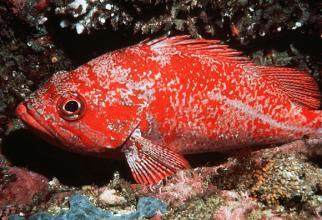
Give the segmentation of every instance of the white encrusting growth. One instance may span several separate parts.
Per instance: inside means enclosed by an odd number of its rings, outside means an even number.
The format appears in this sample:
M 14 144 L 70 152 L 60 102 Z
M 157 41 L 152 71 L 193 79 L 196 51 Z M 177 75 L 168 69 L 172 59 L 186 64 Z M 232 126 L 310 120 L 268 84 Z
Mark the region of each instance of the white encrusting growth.
M 69 4 L 70 7 L 74 9 L 78 9 L 80 8 L 81 10 L 79 14 L 74 14 L 74 17 L 79 17 L 77 16 L 85 14 L 87 10 L 88 4 L 86 0 L 75 0 Z
M 77 34 L 79 34 L 83 33 L 83 32 L 85 28 L 83 24 L 79 23 L 78 22 L 75 26 L 75 27 Z
M 111 10 L 113 6 L 113 5 L 109 3 L 105 5 L 105 7 L 107 10 Z
M 69 26 L 70 24 L 71 23 L 67 20 L 62 20 L 60 23 L 60 27 L 63 28 L 65 28 Z
M 72 12 L 73 17 L 77 18 L 81 16 L 84 17 L 78 21 L 79 22 L 73 23 L 66 20 L 66 19 L 60 22 L 60 26 L 63 28 L 70 26 L 72 26 L 72 28 L 76 29 L 77 34 L 81 34 L 86 30 L 84 29 L 88 29 L 92 21 L 92 19 L 95 15 L 97 11 L 97 7 L 89 7 L 88 1 L 86 0 L 74 0 L 66 7 L 56 9 L 56 12 L 63 13 L 61 12 L 65 13 L 66 9 L 67 10 L 73 11 Z M 98 19 L 101 24 L 102 24 L 106 23 L 103 17 L 99 17 Z
M 300 22 L 296 22 L 294 26 L 293 25 L 292 30 L 294 30 L 300 27 L 302 27 L 303 24 Z

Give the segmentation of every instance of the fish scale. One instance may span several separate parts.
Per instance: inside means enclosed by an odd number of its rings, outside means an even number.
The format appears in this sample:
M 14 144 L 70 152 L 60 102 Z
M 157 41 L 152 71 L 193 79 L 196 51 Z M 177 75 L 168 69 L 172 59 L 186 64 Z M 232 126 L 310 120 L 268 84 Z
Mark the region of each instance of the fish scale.
M 67 150 L 114 159 L 126 159 L 136 182 L 144 184 L 153 184 L 178 171 L 190 167 L 188 161 L 184 159 L 184 154 L 230 150 L 244 147 L 282 143 L 308 136 L 321 137 L 321 113 L 318 109 L 320 105 L 320 94 L 317 84 L 307 72 L 290 68 L 257 66 L 239 52 L 232 49 L 216 40 L 200 40 L 192 39 L 188 36 L 161 37 L 151 41 L 145 41 L 133 46 L 102 55 L 70 72 L 60 72 L 55 74 L 52 79 L 17 107 L 16 114 L 32 129 L 51 142 Z

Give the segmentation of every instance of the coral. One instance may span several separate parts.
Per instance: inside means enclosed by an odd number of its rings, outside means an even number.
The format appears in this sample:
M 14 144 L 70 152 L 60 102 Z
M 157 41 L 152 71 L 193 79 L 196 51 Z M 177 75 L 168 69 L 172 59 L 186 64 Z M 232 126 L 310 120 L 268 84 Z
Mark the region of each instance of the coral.
M 128 205 L 131 204 L 135 203 L 136 198 L 135 197 L 131 186 L 130 183 L 121 178 L 119 172 L 115 172 L 113 175 L 113 179 L 111 180 L 107 186 L 99 189 L 99 198 L 105 190 L 113 191 L 117 193 L 120 197 L 125 199 Z
M 1 30 L 0 37 L 0 121 L 0 141 L 11 124 L 12 126 L 12 120 L 17 103 L 29 95 L 43 80 L 47 79 L 50 75 L 58 70 L 71 68 L 71 64 L 68 59 L 65 59 L 63 52 L 55 47 L 50 36 L 45 35 L 44 26 L 41 28 L 36 24 L 37 27 L 32 26 L 32 21 L 40 21 L 26 10 L 24 5 L 29 5 L 34 3 L 34 1 L 9 1 L 8 4 L 12 2 L 19 5 L 17 9 L 22 15 L 24 22 L 21 22 L 18 17 L 12 15 L 9 11 L 4 3 L 0 3 L 0 26 Z M 29 23 L 28 18 L 32 19 Z
M 55 14 L 66 15 L 71 15 L 76 21 L 74 23 L 66 18 L 60 22 L 60 26 L 64 28 L 70 26 L 76 30 L 78 34 L 82 34 L 85 30 L 89 31 L 92 29 L 98 29 L 103 26 L 107 23 L 115 30 L 119 28 L 119 26 L 128 26 L 134 18 L 127 13 L 123 8 L 123 10 L 116 4 L 109 0 L 96 1 L 76 0 L 64 6 L 55 8 Z
M 34 26 L 40 29 L 42 28 L 38 25 L 42 25 L 47 19 L 42 12 L 44 10 L 48 7 L 48 0 L 28 0 L 30 1 L 22 0 L 10 0 L 6 1 L 8 7 L 13 14 L 14 15 L 22 19 L 27 22 L 30 26 Z
M 33 202 L 35 198 L 36 194 L 43 196 L 47 195 L 47 184 L 48 180 L 43 176 L 27 170 L 14 167 L 11 167 L 6 170 L 2 176 L 6 180 L 1 184 L 0 197 L 0 206 L 11 204 L 11 205 L 16 204 L 29 204 Z
M 178 172 L 177 174 L 171 177 L 166 179 L 165 181 L 151 187 L 139 185 L 135 185 L 133 186 L 135 193 L 139 196 L 143 195 L 147 196 L 154 196 L 164 201 L 173 207 L 179 207 L 183 205 L 188 201 L 195 197 L 203 196 L 203 195 L 212 193 L 216 188 L 212 187 L 207 184 L 207 173 L 211 173 L 215 172 L 216 168 L 212 169 L 200 170 L 199 169 L 193 170 L 187 170 Z
M 213 219 L 223 220 L 228 219 L 236 220 L 241 219 L 277 219 L 281 219 L 277 215 L 273 214 L 273 211 L 269 209 L 265 209 L 262 205 L 245 193 L 238 193 L 234 191 L 223 191 L 222 196 L 225 202 L 215 213 L 213 216 Z
M 213 219 L 214 214 L 218 209 L 220 207 L 223 205 L 223 200 L 219 195 L 215 194 L 205 198 L 199 198 L 184 204 L 184 205 L 176 209 L 172 209 L 171 211 L 164 216 L 164 219 Z
M 174 30 L 179 31 L 186 31 L 196 37 L 214 35 L 229 36 L 238 39 L 241 44 L 248 44 L 250 40 L 287 31 L 293 31 L 299 29 L 304 32 L 314 32 L 318 36 L 320 29 L 315 25 L 317 21 L 321 21 L 318 10 L 314 8 L 314 4 L 307 1 L 294 0 L 282 1 L 278 0 L 272 1 L 242 1 L 238 0 L 220 1 L 193 1 L 189 0 L 173 1 L 157 1 L 152 3 L 151 1 L 134 0 L 122 2 L 120 1 L 104 0 L 100 1 L 74 0 L 64 4 L 59 1 L 55 6 L 55 13 L 64 17 L 61 21 L 61 27 L 72 27 L 79 33 L 88 32 L 112 27 L 115 30 L 124 28 L 131 29 L 134 33 L 149 34 Z M 153 13 L 149 12 L 152 8 Z
M 224 170 L 218 170 L 219 174 L 213 177 L 213 183 L 222 189 L 232 189 L 251 194 L 260 202 L 266 206 L 272 208 L 281 215 L 286 212 L 293 218 L 300 213 L 307 218 L 311 218 L 316 209 L 322 205 L 321 194 L 322 169 L 318 167 L 310 162 L 305 154 L 300 154 L 297 152 L 303 152 L 310 156 L 315 155 L 311 151 L 303 150 L 303 146 L 299 145 L 300 140 L 281 147 L 281 149 L 277 148 L 267 149 L 252 153 L 250 157 L 243 158 L 228 169 Z
M 100 201 L 101 201 L 107 204 L 111 205 L 122 204 L 126 202 L 126 199 L 123 197 L 119 195 L 118 195 L 117 191 L 113 189 L 106 188 L 104 189 L 103 189 L 99 197 Z
M 303 206 L 311 210 L 320 206 L 322 197 L 321 193 L 321 188 L 322 170 L 310 163 L 303 163 L 307 158 L 297 154 L 290 154 L 286 156 L 285 154 L 278 154 L 269 160 L 269 165 L 264 167 L 263 172 L 263 177 L 255 184 L 251 190 L 251 192 L 257 196 L 259 200 L 271 206 L 278 205 L 284 205 L 285 208 L 289 209 L 293 209 L 298 206 L 303 207 Z
M 216 219 L 239 219 L 243 216 L 255 215 L 266 216 L 270 216 L 273 212 L 275 216 L 289 217 L 294 218 L 299 215 L 304 218 L 310 218 L 317 217 L 318 209 L 322 204 L 321 191 L 322 170 L 318 167 L 309 161 L 307 156 L 316 156 L 309 150 L 309 146 L 298 144 L 305 141 L 296 141 L 279 148 L 273 148 L 256 151 L 250 153 L 240 152 L 236 153 L 237 157 L 230 159 L 219 166 L 198 168 L 191 170 L 182 171 L 160 183 L 152 187 L 146 187 L 138 186 L 134 188 L 137 195 L 150 195 L 161 199 L 175 210 L 168 215 L 173 216 L 177 215 L 190 216 L 204 216 L 206 219 L 217 210 L 218 210 Z M 215 208 L 214 212 L 210 212 L 202 211 L 204 207 L 208 207 L 211 203 Z M 307 155 L 299 154 L 300 151 Z
M 104 186 L 100 187 L 93 185 L 85 185 L 80 188 L 73 187 L 69 187 L 60 183 L 56 178 L 48 182 L 50 194 L 50 199 L 43 202 L 42 206 L 34 207 L 33 210 L 42 210 L 47 212 L 53 215 L 57 215 L 64 211 L 68 208 L 68 200 L 71 195 L 76 194 L 80 194 L 86 196 L 91 203 L 95 206 L 102 209 L 107 210 L 114 213 L 123 214 L 131 212 L 135 209 L 137 200 L 130 187 L 129 183 L 120 178 L 118 173 L 115 173 L 113 180 L 110 181 L 110 183 Z M 35 211 L 31 212 L 23 213 L 26 215 L 31 215 Z
M 321 77 L 320 78 L 321 70 L 321 61 L 317 56 L 313 55 L 309 55 L 306 50 L 308 50 L 303 48 L 303 43 L 295 40 L 294 42 L 289 40 L 284 43 L 282 49 L 278 46 L 270 46 L 266 48 L 262 48 L 253 50 L 249 55 L 251 57 L 252 61 L 260 65 L 275 66 L 283 66 L 296 67 L 296 68 L 308 70 L 315 79 L 319 82 Z M 313 47 L 317 45 L 314 43 L 311 45 L 306 44 L 311 52 L 315 53 Z M 294 38 L 299 35 L 293 34 L 288 37 L 289 39 L 293 37 Z
M 70 197 L 69 202 L 69 209 L 59 214 L 54 216 L 50 214 L 46 213 L 38 213 L 33 215 L 28 218 L 31 220 L 47 220 L 82 219 L 100 219 L 127 220 L 135 219 L 150 218 L 154 216 L 158 212 L 164 213 L 166 210 L 166 206 L 161 200 L 150 197 L 144 197 L 139 199 L 137 205 L 137 210 L 133 212 L 127 214 L 121 215 L 115 215 L 111 212 L 98 208 L 91 204 L 87 197 L 77 194 Z M 10 219 L 17 220 L 25 218 L 15 215 L 10 217 Z
M 38 205 L 42 201 L 43 201 L 48 194 L 47 182 L 48 182 L 46 178 L 36 173 L 27 170 L 14 167 L 0 167 L 0 218 L 5 219 L 10 213 L 23 212 L 27 211 L 31 206 Z

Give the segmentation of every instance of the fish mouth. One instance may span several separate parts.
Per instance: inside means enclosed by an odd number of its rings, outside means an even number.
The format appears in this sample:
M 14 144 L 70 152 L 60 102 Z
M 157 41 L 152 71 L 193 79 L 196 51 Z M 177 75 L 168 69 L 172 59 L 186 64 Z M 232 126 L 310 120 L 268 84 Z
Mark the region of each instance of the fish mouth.
M 16 114 L 26 125 L 30 127 L 34 130 L 41 133 L 43 135 L 52 139 L 55 139 L 54 135 L 51 134 L 44 126 L 39 123 L 33 115 L 35 115 L 35 110 L 31 110 L 26 107 L 25 103 L 21 102 L 16 109 Z
M 60 147 L 66 146 L 69 147 L 68 150 L 73 151 L 70 146 L 72 146 L 71 141 L 76 140 L 80 143 L 80 138 L 62 127 L 58 125 L 56 129 L 50 127 L 50 123 L 46 123 L 46 121 L 42 120 L 39 113 L 34 109 L 32 107 L 29 103 L 21 102 L 16 109 L 16 113 L 17 117 L 21 119 L 26 125 L 38 135 L 46 141 L 53 145 Z

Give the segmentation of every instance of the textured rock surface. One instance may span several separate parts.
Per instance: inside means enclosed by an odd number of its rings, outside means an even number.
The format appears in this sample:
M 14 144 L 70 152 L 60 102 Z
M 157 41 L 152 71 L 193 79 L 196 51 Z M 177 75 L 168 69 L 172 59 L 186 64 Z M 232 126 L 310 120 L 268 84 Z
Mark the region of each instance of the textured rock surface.
M 135 219 L 150 218 L 154 216 L 158 212 L 165 213 L 166 209 L 166 206 L 161 200 L 150 197 L 144 197 L 139 199 L 137 205 L 136 211 L 121 215 L 115 215 L 111 212 L 96 207 L 84 196 L 76 194 L 70 197 L 69 202 L 69 209 L 57 215 L 53 215 L 46 213 L 38 213 L 29 217 L 30 220 L 72 220 L 76 219 L 93 220 L 107 219 L 114 220 L 130 220 Z M 15 215 L 10 217 L 11 220 L 19 220 L 25 218 Z
M 227 161 L 219 166 L 198 168 L 187 171 L 183 171 L 169 178 L 162 183 L 153 187 L 146 187 L 138 186 L 134 189 L 137 195 L 152 195 L 163 200 L 173 208 L 166 216 L 170 219 L 180 216 L 188 218 L 201 218 L 210 219 L 214 216 L 219 219 L 247 219 L 248 216 L 257 216 L 257 219 L 265 218 L 270 216 L 290 218 L 306 218 L 308 219 L 320 217 L 318 211 L 322 204 L 321 186 L 322 180 L 322 169 L 308 160 L 304 155 L 298 154 L 298 142 L 286 145 L 283 153 L 275 148 L 262 150 L 248 154 L 244 152 L 239 152 L 240 156 L 228 159 Z
M 36 204 L 40 201 L 44 199 L 48 192 L 47 186 L 48 180 L 43 176 L 33 172 L 23 169 L 15 167 L 0 167 L 0 207 L 24 205 L 29 205 Z
M 60 25 L 63 27 L 70 27 L 76 30 L 78 34 L 111 27 L 115 30 L 122 29 L 127 29 L 144 34 L 150 34 L 169 31 L 174 29 L 177 31 L 187 31 L 191 34 L 199 37 L 203 35 L 227 35 L 235 37 L 243 44 L 247 44 L 253 39 L 260 38 L 281 32 L 300 29 L 305 32 L 319 31 L 319 24 L 317 22 L 321 20 L 318 9 L 314 3 L 307 1 L 294 0 L 282 1 L 277 0 L 257 1 L 243 1 L 239 0 L 219 1 L 156 1 L 153 6 L 150 1 L 134 0 L 123 2 L 118 2 L 107 0 L 101 1 L 71 1 L 66 4 L 56 3 L 55 13 L 62 17 Z M 151 5 L 155 9 L 153 13 L 149 12 Z

